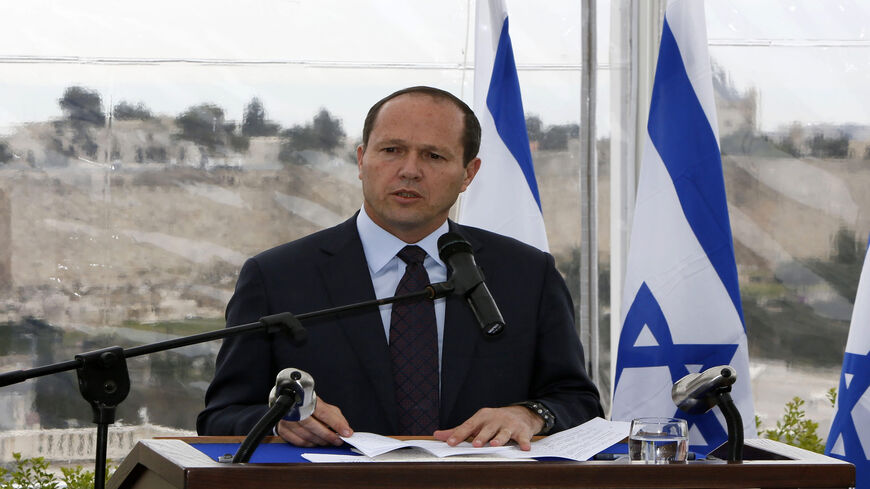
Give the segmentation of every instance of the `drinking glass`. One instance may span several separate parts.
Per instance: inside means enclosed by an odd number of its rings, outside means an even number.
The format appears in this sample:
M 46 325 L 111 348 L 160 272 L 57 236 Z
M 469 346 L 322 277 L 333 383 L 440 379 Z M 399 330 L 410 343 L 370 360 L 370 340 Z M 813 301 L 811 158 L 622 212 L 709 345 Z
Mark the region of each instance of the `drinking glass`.
M 682 463 L 686 462 L 688 451 L 688 429 L 686 420 L 673 418 L 654 418 L 637 418 L 632 420 L 629 438 L 629 452 L 630 460 L 653 464 Z

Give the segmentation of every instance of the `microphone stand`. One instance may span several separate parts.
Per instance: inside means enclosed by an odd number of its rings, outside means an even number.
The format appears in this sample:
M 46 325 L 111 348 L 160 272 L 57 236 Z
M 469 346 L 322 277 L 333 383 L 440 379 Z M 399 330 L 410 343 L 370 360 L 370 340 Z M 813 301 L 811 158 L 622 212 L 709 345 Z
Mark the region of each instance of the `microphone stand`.
M 690 414 L 704 414 L 718 405 L 726 421 L 728 434 L 728 440 L 724 446 L 729 462 L 741 462 L 743 458 L 744 438 L 742 418 L 730 394 L 733 385 L 736 381 L 736 371 L 728 365 L 709 368 L 702 373 L 690 374 L 675 382 L 672 389 L 672 398 L 679 409 Z
M 429 285 L 422 290 L 404 295 L 366 301 L 297 315 L 287 312 L 266 316 L 256 322 L 125 349 L 118 345 L 75 355 L 74 360 L 0 374 L 0 387 L 16 384 L 29 379 L 76 369 L 80 393 L 91 406 L 93 414 L 93 421 L 97 426 L 94 489 L 104 489 L 106 477 L 106 456 L 108 440 L 108 425 L 113 424 L 117 407 L 128 395 L 130 388 L 126 359 L 256 331 L 263 331 L 270 334 L 282 331 L 289 335 L 293 344 L 302 345 L 307 339 L 307 332 L 301 324 L 302 320 L 335 315 L 340 313 L 412 299 L 423 298 L 434 300 L 448 295 L 455 290 L 451 280 Z
M 716 402 L 726 421 L 728 436 L 728 440 L 726 444 L 726 450 L 729 462 L 742 462 L 743 458 L 744 436 L 742 418 L 737 408 L 730 395 L 730 386 L 715 393 L 716 398 Z
M 255 425 L 239 447 L 236 453 L 232 458 L 231 463 L 247 463 L 255 450 L 265 436 L 282 418 L 288 412 L 302 402 L 303 394 L 298 383 L 292 382 L 280 389 L 278 393 L 279 394 L 275 402 L 264 415 Z

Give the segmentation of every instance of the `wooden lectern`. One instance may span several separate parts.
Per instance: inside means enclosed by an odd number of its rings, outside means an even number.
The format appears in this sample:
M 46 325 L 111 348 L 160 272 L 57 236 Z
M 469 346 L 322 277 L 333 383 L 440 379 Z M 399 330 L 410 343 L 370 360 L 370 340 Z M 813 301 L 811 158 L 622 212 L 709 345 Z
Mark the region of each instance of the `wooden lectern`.
M 701 460 L 669 465 L 644 465 L 621 460 L 579 462 L 565 461 L 514 462 L 330 463 L 231 464 L 219 463 L 193 447 L 190 443 L 239 443 L 242 437 L 201 437 L 193 438 L 142 440 L 134 447 L 108 482 L 109 489 L 177 488 L 208 489 L 279 488 L 498 488 L 502 487 L 545 488 L 780 488 L 812 487 L 817 488 L 850 487 L 855 485 L 855 468 L 851 464 L 768 440 L 746 440 L 743 463 L 730 463 L 720 460 Z

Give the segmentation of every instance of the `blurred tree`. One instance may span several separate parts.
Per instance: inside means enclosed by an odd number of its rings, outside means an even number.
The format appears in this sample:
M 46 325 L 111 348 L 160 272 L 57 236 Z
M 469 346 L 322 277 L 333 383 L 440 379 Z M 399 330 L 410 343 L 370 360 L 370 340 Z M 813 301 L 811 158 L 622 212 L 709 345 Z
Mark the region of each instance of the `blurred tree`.
M 773 145 L 778 149 L 793 157 L 798 158 L 802 156 L 802 152 L 793 139 L 789 138 L 783 138 L 779 144 Z
M 575 124 L 565 124 L 561 125 L 545 126 L 541 119 L 536 115 L 528 115 L 525 120 L 529 141 L 538 143 L 537 149 L 542 150 L 563 150 L 567 149 L 569 139 L 574 139 L 579 138 L 579 125 Z
M 811 156 L 819 158 L 833 158 L 842 159 L 848 156 L 849 137 L 845 135 L 833 138 L 827 138 L 822 134 L 818 133 L 813 136 L 809 144 Z
M 83 153 L 90 158 L 95 158 L 98 153 L 99 146 L 91 135 L 93 129 L 105 125 L 106 117 L 103 111 L 101 98 L 98 92 L 80 86 L 72 86 L 65 89 L 63 96 L 58 101 L 60 106 L 65 115 L 66 120 L 55 122 L 55 130 L 61 141 L 60 146 L 66 148 L 59 152 L 71 158 Z M 71 135 L 66 131 L 70 128 L 73 130 Z
M 566 124 L 562 125 L 548 126 L 540 142 L 539 149 L 548 150 L 563 150 L 567 149 L 569 139 L 574 139 L 579 138 L 579 125 L 575 124 Z
M 134 106 L 134 105 L 125 101 L 122 101 L 113 107 L 113 117 L 117 120 L 149 120 L 153 118 L 153 115 L 149 109 L 145 106 L 143 102 L 140 102 Z
M 279 159 L 283 162 L 304 163 L 297 153 L 303 150 L 315 150 L 333 153 L 336 148 L 340 146 L 345 136 L 340 119 L 334 117 L 324 108 L 314 117 L 311 123 L 304 125 L 296 125 L 280 133 L 283 139 Z
M 76 136 L 72 139 L 74 143 L 80 146 L 80 147 L 89 158 L 96 158 L 98 152 L 99 146 L 91 137 L 86 131 L 76 132 Z
M 316 141 L 320 144 L 320 149 L 327 151 L 331 151 L 335 148 L 340 145 L 346 134 L 343 130 L 341 120 L 332 117 L 326 109 L 323 109 L 314 117 L 312 126 Z
M 0 164 L 8 163 L 14 156 L 10 150 L 8 143 L 4 141 L 0 141 Z
M 61 108 L 69 120 L 74 123 L 82 123 L 92 125 L 103 125 L 105 122 L 105 114 L 103 113 L 101 97 L 96 91 L 77 86 L 71 86 L 66 89 L 62 98 L 58 99 Z
M 789 127 L 786 134 L 777 146 L 781 150 L 790 155 L 797 158 L 803 156 L 805 152 L 804 148 L 801 147 L 806 138 L 803 126 L 798 122 L 793 122 Z
M 540 118 L 536 115 L 526 116 L 526 126 L 528 137 L 530 141 L 541 141 L 543 134 L 543 124 Z
M 224 125 L 224 111 L 216 105 L 207 103 L 192 106 L 176 118 L 176 122 L 181 129 L 180 137 L 193 142 L 208 149 L 210 153 L 221 147 L 223 147 L 226 133 Z
M 242 135 L 247 137 L 266 136 L 273 136 L 277 135 L 280 129 L 279 125 L 270 121 L 266 120 L 264 107 L 259 98 L 254 97 L 247 106 L 243 117 L 242 128 Z
M 74 427 L 82 413 L 80 403 L 71 401 L 81 399 L 74 376 L 66 375 L 49 375 L 34 379 L 34 392 L 33 409 L 38 415 L 41 428 L 45 429 Z M 25 317 L 17 324 L 13 323 L 13 331 L 27 332 L 30 339 L 30 357 L 35 365 L 45 365 L 60 361 L 58 357 L 62 354 L 60 346 L 63 344 L 64 330 L 37 318 Z M 89 351 L 96 348 L 96 341 L 81 345 L 82 351 Z M 71 400 L 69 402 L 58 402 L 59 399 Z
M 229 145 L 237 152 L 245 152 L 249 149 L 250 143 L 249 137 L 236 131 L 236 123 L 227 123 L 224 127 L 228 140 Z
M 861 245 L 856 238 L 854 231 L 842 226 L 837 232 L 834 237 L 833 258 L 834 263 L 849 264 L 859 264 L 863 254 L 862 253 Z

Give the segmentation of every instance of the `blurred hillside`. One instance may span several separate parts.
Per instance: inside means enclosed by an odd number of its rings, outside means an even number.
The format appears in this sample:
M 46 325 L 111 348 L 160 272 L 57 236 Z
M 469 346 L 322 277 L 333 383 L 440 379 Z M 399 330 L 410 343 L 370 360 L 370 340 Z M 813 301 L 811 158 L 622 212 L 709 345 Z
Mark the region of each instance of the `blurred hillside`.
M 143 323 L 191 317 L 221 318 L 238 270 L 247 256 L 342 221 L 358 209 L 361 203 L 354 153 L 355 141 L 346 137 L 340 123 L 323 108 L 309 123 L 285 129 L 270 121 L 258 99 L 252 99 L 241 123 L 224 120 L 223 110 L 207 103 L 192 107 L 175 117 L 154 115 L 142 104 L 120 103 L 105 115 L 98 94 L 72 86 L 59 101 L 64 118 L 24 125 L 0 141 L 0 320 L 15 321 L 31 316 L 58 325 L 116 326 L 128 320 Z M 810 364 L 839 364 L 870 220 L 870 196 L 862 191 L 870 179 L 870 169 L 859 138 L 870 133 L 859 128 L 802 130 L 792 127 L 777 134 L 761 135 L 755 130 L 756 92 L 738 94 L 720 79 L 717 88 L 725 178 L 747 326 L 753 355 Z M 581 228 L 575 213 L 558 210 L 579 208 L 583 197 L 576 182 L 580 166 L 576 125 L 549 126 L 533 115 L 527 121 L 551 249 L 563 274 L 575 288 L 579 282 L 578 252 Z M 609 302 L 609 170 L 607 140 L 599 143 L 599 244 L 602 303 Z

